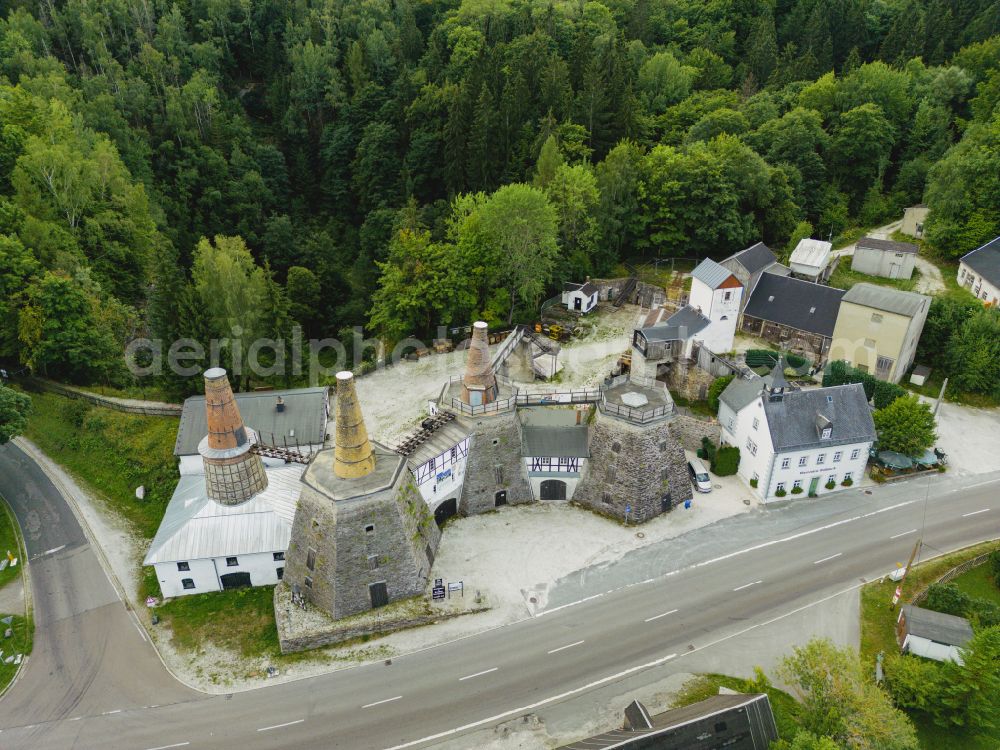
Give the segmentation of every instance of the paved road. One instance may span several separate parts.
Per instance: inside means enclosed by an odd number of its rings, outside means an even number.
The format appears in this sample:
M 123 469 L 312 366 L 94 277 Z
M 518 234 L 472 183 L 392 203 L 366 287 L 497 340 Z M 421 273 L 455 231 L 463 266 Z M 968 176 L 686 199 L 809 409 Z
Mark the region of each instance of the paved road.
M 11 504 L 25 537 L 36 628 L 33 651 L 15 687 L 0 702 L 0 727 L 36 725 L 19 731 L 18 743 L 40 747 L 71 747 L 72 730 L 58 744 L 48 745 L 46 740 L 51 724 L 116 708 L 135 709 L 151 704 L 204 698 L 203 694 L 184 688 L 166 672 L 145 635 L 116 594 L 69 505 L 37 465 L 12 443 L 0 447 L 0 494 Z M 7 749 L 11 742 L 4 731 L 0 736 L 0 748 Z
M 663 551 L 669 556 L 674 540 L 663 543 L 657 565 L 636 557 L 621 564 L 633 567 L 629 580 L 618 565 L 591 572 L 585 583 L 573 582 L 583 601 L 567 602 L 539 617 L 445 646 L 394 659 L 391 665 L 375 664 L 237 695 L 187 700 L 137 699 L 113 684 L 130 678 L 102 660 L 115 656 L 104 650 L 92 659 L 111 696 L 84 694 L 100 711 L 79 704 L 76 722 L 62 709 L 34 728 L 0 701 L 0 744 L 5 748 L 239 748 L 344 748 L 352 750 L 421 747 L 569 700 L 591 688 L 627 678 L 656 681 L 673 672 L 685 671 L 692 654 L 741 642 L 775 618 L 800 609 L 886 572 L 898 560 L 905 560 L 926 517 L 925 540 L 931 550 L 949 550 L 1000 535 L 1000 475 L 965 478 L 946 476 L 880 489 L 871 497 L 858 490 L 835 500 L 806 502 L 760 518 L 762 533 L 753 544 L 718 555 L 719 543 L 734 528 L 728 520 L 706 530 L 716 541 L 687 551 L 676 568 L 665 570 Z M 25 706 L 32 704 L 31 694 L 49 704 L 45 688 L 20 684 L 12 697 Z M 134 675 L 143 681 L 152 673 L 147 664 L 135 662 Z

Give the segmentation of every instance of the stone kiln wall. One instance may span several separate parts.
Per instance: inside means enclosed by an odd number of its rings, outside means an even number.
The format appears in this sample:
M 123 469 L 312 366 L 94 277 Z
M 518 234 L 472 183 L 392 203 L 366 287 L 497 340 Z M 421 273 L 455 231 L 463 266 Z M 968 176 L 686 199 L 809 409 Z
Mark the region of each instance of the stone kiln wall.
M 684 415 L 678 415 L 670 421 L 670 430 L 675 439 L 682 445 L 685 450 L 696 451 L 701 447 L 702 438 L 706 437 L 717 446 L 720 441 L 720 424 L 715 420 L 707 421 Z
M 495 510 L 496 505 L 496 493 L 506 491 L 508 505 L 532 502 L 532 497 L 520 453 L 521 441 L 516 415 L 512 412 L 476 418 L 466 418 L 462 420 L 463 426 L 474 432 L 470 446 L 470 452 L 463 493 L 459 508 L 460 514 L 471 515 Z

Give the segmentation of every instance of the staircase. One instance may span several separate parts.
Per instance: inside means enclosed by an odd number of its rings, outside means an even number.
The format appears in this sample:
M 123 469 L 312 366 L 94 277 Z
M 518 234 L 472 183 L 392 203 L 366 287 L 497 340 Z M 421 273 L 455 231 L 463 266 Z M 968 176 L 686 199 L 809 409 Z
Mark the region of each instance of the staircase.
M 287 463 L 294 463 L 308 464 L 310 459 L 309 455 L 304 454 L 299 451 L 275 446 L 267 446 L 259 444 L 254 444 L 251 448 L 252 452 L 263 457 L 283 459 Z
M 613 301 L 613 306 L 618 309 L 627 301 L 638 285 L 637 271 L 633 266 L 626 264 L 626 269 L 629 271 L 630 275 L 625 284 L 617 295 Z
M 456 419 L 453 412 L 443 411 L 438 414 L 422 421 L 420 429 L 415 432 L 407 438 L 395 448 L 395 452 L 405 457 L 410 455 L 421 445 L 425 442 L 443 425 Z

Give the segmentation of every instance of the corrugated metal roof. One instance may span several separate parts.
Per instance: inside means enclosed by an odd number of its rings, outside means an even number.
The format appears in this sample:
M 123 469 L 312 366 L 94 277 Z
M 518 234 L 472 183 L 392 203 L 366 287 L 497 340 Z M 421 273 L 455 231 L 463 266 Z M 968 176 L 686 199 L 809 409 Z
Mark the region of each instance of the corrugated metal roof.
M 143 564 L 193 560 L 265 552 L 284 551 L 288 547 L 295 510 L 301 489 L 300 478 L 306 467 L 298 464 L 267 469 L 268 487 L 250 500 L 238 506 L 224 506 L 207 497 L 204 475 L 182 475 L 179 481 Z
M 441 455 L 460 443 L 469 436 L 469 432 L 454 422 L 449 422 L 437 428 L 428 439 L 412 452 L 407 458 L 409 469 L 414 470 L 431 459 Z
M 904 605 L 901 610 L 905 621 L 905 632 L 911 635 L 926 638 L 937 642 L 954 646 L 964 646 L 973 636 L 973 630 L 968 620 L 962 617 L 946 614 L 912 605 Z
M 863 282 L 855 285 L 844 294 L 843 301 L 909 317 L 913 317 L 925 309 L 930 303 L 930 297 L 913 292 L 899 290 Z
M 578 426 L 552 427 L 522 426 L 522 443 L 521 454 L 525 457 L 589 457 L 588 436 L 588 429 L 586 425 Z
M 705 284 L 714 290 L 732 275 L 731 271 L 718 263 L 710 259 L 703 259 L 691 273 L 691 276 Z
M 245 424 L 257 432 L 261 443 L 271 444 L 272 439 L 280 447 L 287 438 L 289 446 L 300 445 L 319 445 L 324 443 L 327 423 L 327 387 L 308 388 L 240 393 L 233 394 Z M 205 396 L 193 396 L 185 400 L 178 430 L 174 453 L 176 456 L 197 454 L 199 441 L 207 434 Z M 279 412 L 275 406 L 279 395 L 284 403 L 284 410 Z
M 790 257 L 790 264 L 820 269 L 825 268 L 829 261 L 832 246 L 830 242 L 808 238 L 801 239 Z

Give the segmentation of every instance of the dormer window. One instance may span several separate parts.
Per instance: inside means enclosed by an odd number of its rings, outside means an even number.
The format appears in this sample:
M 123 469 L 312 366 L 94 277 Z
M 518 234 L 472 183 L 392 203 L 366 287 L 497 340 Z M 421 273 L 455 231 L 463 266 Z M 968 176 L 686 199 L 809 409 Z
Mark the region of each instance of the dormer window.
M 830 439 L 832 436 L 832 427 L 826 426 L 828 427 L 823 428 L 821 434 L 821 439 Z

